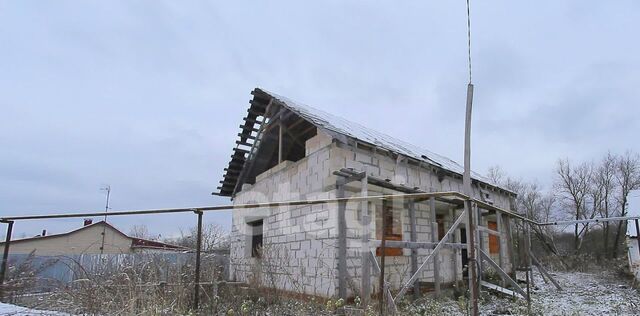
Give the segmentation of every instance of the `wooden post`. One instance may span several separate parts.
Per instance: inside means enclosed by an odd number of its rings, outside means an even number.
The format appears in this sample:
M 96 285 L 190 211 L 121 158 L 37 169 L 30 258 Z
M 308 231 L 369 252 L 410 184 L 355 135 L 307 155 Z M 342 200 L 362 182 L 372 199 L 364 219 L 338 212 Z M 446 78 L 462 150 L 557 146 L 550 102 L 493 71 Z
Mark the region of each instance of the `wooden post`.
M 387 223 L 386 214 L 387 210 L 385 206 L 383 200 L 383 206 L 381 210 L 382 220 L 382 231 L 380 251 L 381 251 L 380 273 L 379 280 L 380 294 L 379 299 L 380 315 L 383 316 L 385 313 L 385 303 L 384 305 L 386 290 L 384 276 L 385 278 L 385 268 L 386 246 L 386 230 L 389 223 Z
M 500 211 L 496 211 L 496 228 L 499 233 L 498 238 L 498 244 L 499 248 L 498 251 L 499 258 L 498 263 L 500 268 L 504 270 L 505 269 L 504 262 L 504 236 L 503 223 L 502 218 L 503 220 L 503 215 Z M 505 282 L 503 280 L 500 284 L 504 287 L 505 286 Z
M 511 222 L 512 224 L 512 220 L 510 216 L 507 216 L 506 225 L 506 232 L 507 236 L 508 248 L 507 246 L 509 260 L 511 265 L 511 275 L 512 279 L 516 280 L 516 270 L 515 253 L 512 227 Z
M 475 215 L 472 209 L 471 199 L 464 202 L 468 217 L 467 224 L 467 231 L 469 232 L 468 247 L 470 300 L 471 301 L 472 315 L 476 316 L 479 315 L 479 309 L 478 302 L 479 292 L 477 276 L 477 268 L 475 234 Z M 473 194 L 471 186 L 471 126 L 472 112 L 473 94 L 474 86 L 470 82 L 467 87 L 467 93 L 465 119 L 464 161 L 463 188 L 464 194 L 471 198 Z
M 408 203 L 408 209 L 410 217 L 410 240 L 413 242 L 417 242 L 417 222 L 415 206 L 415 202 L 411 199 Z M 412 248 L 411 251 L 411 275 L 415 274 L 418 269 L 418 249 Z M 414 299 L 418 299 L 421 293 L 419 282 L 414 282 Z
M 278 147 L 278 163 L 282 163 L 283 159 L 283 145 L 284 141 L 283 140 L 284 132 L 284 128 L 282 120 L 282 116 L 281 114 L 279 120 L 278 124 L 279 128 Z
M 531 242 L 531 228 L 529 223 L 527 222 L 523 222 L 523 224 L 526 228 L 525 244 L 526 248 L 526 250 L 525 248 L 526 254 L 525 258 L 526 258 L 527 271 L 530 275 L 530 281 L 532 286 L 535 286 L 535 282 L 533 278 L 533 272 L 531 255 L 532 251 Z
M 7 221 L 6 224 L 8 224 L 5 242 L 4 247 L 2 262 L 0 269 L 0 299 L 4 297 L 4 285 L 5 279 L 8 263 L 8 259 L 11 241 L 13 227 L 14 221 Z
M 458 248 L 453 248 L 451 261 L 453 264 L 453 268 L 454 282 L 457 286 L 458 279 L 459 281 L 458 274 L 458 257 L 460 252 Z M 460 243 L 460 231 L 461 230 L 457 229 L 456 230 L 453 237 L 453 243 Z M 449 215 L 452 220 L 456 218 L 456 213 L 455 209 L 451 208 L 449 211 Z
M 638 250 L 640 253 L 640 226 L 639 219 L 635 219 L 636 237 L 638 244 Z
M 438 229 L 438 224 L 436 218 L 436 202 L 433 196 L 429 201 L 429 205 L 431 214 L 432 222 L 432 242 L 439 242 Z M 439 255 L 436 255 L 433 260 L 434 268 L 434 281 L 435 297 L 440 297 L 440 266 Z
M 200 279 L 201 261 L 202 239 L 202 223 L 203 211 L 195 211 L 198 217 L 197 222 L 197 234 L 196 253 L 195 276 L 194 302 L 193 307 L 195 312 L 197 312 L 199 308 L 200 290 Z
M 527 286 L 526 290 L 527 298 L 526 296 L 527 301 L 528 315 L 532 314 L 531 313 L 531 302 L 530 289 L 531 287 L 530 282 L 532 281 L 530 273 L 531 269 L 530 246 L 530 236 L 529 227 L 527 222 L 523 220 L 523 227 L 525 231 L 524 241 L 525 255 L 524 253 L 526 265 L 526 280 Z
M 347 299 L 347 290 L 346 286 L 347 280 L 347 230 L 345 212 L 346 214 L 346 202 L 339 202 L 338 205 L 338 273 L 338 293 L 339 297 L 345 300 Z M 338 178 L 337 185 L 337 192 L 336 194 L 338 198 L 345 198 L 345 193 L 344 184 L 342 180 Z
M 369 213 L 369 201 L 362 201 L 362 223 L 363 227 L 361 256 L 362 266 L 362 289 L 361 287 L 362 302 L 365 309 L 368 305 L 371 294 L 371 282 L 370 275 L 371 277 L 370 251 L 371 217 Z M 365 197 L 368 196 L 368 177 L 366 174 L 362 180 L 361 196 Z
M 499 234 L 498 236 L 499 254 L 499 266 L 503 269 L 504 269 L 503 248 L 504 248 L 502 244 L 504 240 L 503 235 L 504 237 L 503 227 L 502 216 L 503 216 L 501 212 L 496 212 L 496 229 Z
M 481 249 L 484 250 L 484 243 L 485 239 L 484 236 L 484 232 L 479 229 L 476 229 L 477 237 L 477 244 L 478 252 L 479 254 Z M 475 210 L 475 218 L 476 222 L 475 223 L 476 227 L 482 226 L 482 215 L 481 210 L 478 206 L 474 204 Z M 483 260 L 478 260 L 478 282 L 482 281 L 484 266 Z

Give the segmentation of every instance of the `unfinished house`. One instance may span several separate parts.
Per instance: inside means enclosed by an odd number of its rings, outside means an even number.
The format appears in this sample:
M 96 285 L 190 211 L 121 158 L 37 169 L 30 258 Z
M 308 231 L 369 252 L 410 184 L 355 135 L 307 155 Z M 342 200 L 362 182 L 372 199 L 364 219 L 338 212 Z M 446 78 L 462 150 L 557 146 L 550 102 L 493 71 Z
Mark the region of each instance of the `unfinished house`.
M 428 198 L 382 198 L 365 202 L 361 201 L 243 209 L 234 210 L 231 237 L 231 278 L 237 281 L 293 292 L 326 297 L 352 297 L 380 291 L 378 279 L 381 258 L 384 254 L 384 275 L 391 291 L 397 291 L 416 272 L 417 282 L 410 287 L 416 292 L 436 291 L 466 279 L 467 252 L 466 247 L 467 233 L 458 218 L 463 210 L 463 200 L 445 194 Z M 261 89 L 254 89 L 247 114 L 242 123 L 232 156 L 216 195 L 232 198 L 234 204 L 260 203 L 278 201 L 308 200 L 437 192 L 462 192 L 462 166 L 447 158 L 322 111 Z M 472 174 L 474 198 L 484 202 L 479 212 L 479 239 L 485 252 L 506 272 L 514 271 L 508 216 L 499 210 L 509 210 L 515 194 L 492 183 L 481 175 Z M 436 245 L 446 235 L 451 237 L 435 259 L 423 264 Z M 455 220 L 457 226 L 449 232 Z

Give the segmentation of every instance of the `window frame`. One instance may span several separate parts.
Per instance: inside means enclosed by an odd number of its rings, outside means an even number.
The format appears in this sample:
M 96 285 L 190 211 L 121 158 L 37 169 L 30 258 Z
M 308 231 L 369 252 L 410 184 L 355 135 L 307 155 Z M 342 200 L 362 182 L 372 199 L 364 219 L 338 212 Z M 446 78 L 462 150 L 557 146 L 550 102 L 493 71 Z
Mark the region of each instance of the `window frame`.
M 251 251 L 251 258 L 261 258 L 261 251 L 263 247 L 264 239 L 264 219 L 261 219 L 246 223 L 251 227 L 250 245 Z
M 489 240 L 488 238 L 489 246 L 489 254 L 499 254 L 500 252 L 500 242 L 499 237 L 493 234 L 489 234 Z M 487 228 L 496 231 L 498 231 L 497 221 L 487 221 Z
M 384 199 L 380 215 L 382 219 L 380 227 L 376 227 L 376 235 L 379 236 L 381 241 L 383 235 L 385 240 L 394 241 L 402 241 L 403 239 L 402 214 L 402 210 L 400 210 L 400 217 L 397 219 L 398 225 L 400 228 L 400 233 L 393 233 L 394 225 L 393 227 L 394 219 L 394 209 L 392 204 L 385 200 Z M 389 256 L 390 257 L 403 256 L 403 248 L 393 247 L 388 247 L 386 246 L 384 251 L 385 257 Z M 382 248 L 377 246 L 376 251 L 376 256 L 382 256 Z M 382 231 L 384 226 L 384 222 L 386 219 L 387 225 L 386 230 Z

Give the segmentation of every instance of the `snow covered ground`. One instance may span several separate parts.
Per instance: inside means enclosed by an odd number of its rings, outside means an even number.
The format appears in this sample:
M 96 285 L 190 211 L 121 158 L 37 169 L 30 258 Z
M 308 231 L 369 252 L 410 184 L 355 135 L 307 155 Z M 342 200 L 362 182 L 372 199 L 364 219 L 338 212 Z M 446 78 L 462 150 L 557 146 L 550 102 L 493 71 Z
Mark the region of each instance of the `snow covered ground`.
M 640 292 L 631 287 L 631 280 L 623 279 L 614 272 L 602 271 L 598 273 L 560 272 L 552 274 L 562 287 L 564 291 L 559 291 L 551 284 L 545 284 L 540 275 L 534 271 L 535 285 L 532 289 L 532 313 L 546 315 L 640 315 Z M 485 315 L 490 315 L 509 311 L 516 315 L 526 311 L 526 302 L 516 302 L 502 297 L 489 302 L 482 309 Z
M 69 316 L 69 314 L 61 313 L 57 312 L 37 310 L 4 303 L 0 303 L 0 316 L 59 316 Z
M 603 270 L 591 273 L 571 272 L 556 272 L 552 274 L 558 282 L 563 287 L 563 291 L 559 291 L 551 284 L 546 284 L 538 272 L 534 272 L 534 285 L 532 289 L 532 315 L 565 315 L 569 316 L 578 315 L 592 316 L 601 315 L 640 315 L 640 291 L 631 287 L 631 279 L 620 276 L 616 272 Z M 481 299 L 481 314 L 486 316 L 493 315 L 527 315 L 527 305 L 525 300 L 511 298 L 488 293 L 483 291 Z M 401 310 L 399 315 L 467 315 L 463 312 L 466 302 L 443 299 L 439 301 L 426 300 Z M 0 303 L 0 316 L 10 315 L 21 316 L 71 316 L 60 312 L 44 311 Z M 312 313 L 286 313 L 305 315 L 328 315 L 333 313 L 320 313 L 314 309 Z M 274 305 L 270 309 L 279 310 Z M 299 301 L 296 305 L 305 304 Z M 282 314 L 277 312 L 270 315 Z
M 636 279 L 636 283 L 640 283 L 640 250 L 639 252 L 640 247 L 638 244 L 638 237 L 627 237 L 629 264 L 631 272 Z
M 631 279 L 620 276 L 614 272 L 602 271 L 592 273 L 564 272 L 551 273 L 564 289 L 560 292 L 551 284 L 545 284 L 539 273 L 535 270 L 534 275 L 535 286 L 532 287 L 532 296 L 531 315 L 571 316 L 622 315 L 640 315 L 640 291 L 631 288 Z M 501 315 L 527 315 L 527 301 L 486 292 L 484 288 L 480 301 L 480 314 L 486 316 Z M 454 301 L 450 299 L 443 299 L 439 302 L 426 300 L 422 303 L 413 306 L 402 312 L 401 315 L 443 315 L 462 316 L 467 315 L 464 311 L 465 301 Z

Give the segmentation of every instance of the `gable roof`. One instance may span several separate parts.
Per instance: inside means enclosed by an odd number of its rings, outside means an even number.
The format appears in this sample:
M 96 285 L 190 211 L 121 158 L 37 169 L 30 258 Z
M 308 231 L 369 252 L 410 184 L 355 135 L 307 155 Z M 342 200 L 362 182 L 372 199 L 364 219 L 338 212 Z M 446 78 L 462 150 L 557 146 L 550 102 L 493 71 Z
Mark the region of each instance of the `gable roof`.
M 68 236 L 73 234 L 93 227 L 100 226 L 105 226 L 113 231 L 118 234 L 132 241 L 131 248 L 173 249 L 178 250 L 183 250 L 189 249 L 184 247 L 168 244 L 156 241 L 147 240 L 145 239 L 133 237 L 127 235 L 107 222 L 103 221 L 99 221 L 67 232 L 57 234 L 53 234 L 42 236 L 37 236 L 19 239 L 12 240 L 11 243 L 16 243 L 28 241 L 47 239 L 51 238 Z M 0 245 L 2 245 L 6 242 L 0 242 Z
M 12 245 L 14 243 L 26 241 L 46 239 L 50 238 L 61 237 L 67 236 L 96 226 L 105 226 L 108 228 L 113 230 L 124 237 L 129 238 L 128 236 L 110 224 L 104 221 L 101 221 L 87 225 L 81 227 L 67 232 L 55 234 L 51 234 L 43 236 L 37 236 L 18 239 L 12 239 L 11 241 Z M 0 242 L 0 244 L 4 244 L 4 242 Z
M 374 147 L 379 148 L 435 166 L 459 175 L 464 174 L 464 167 L 451 159 L 377 131 L 326 112 L 257 87 L 252 92 L 254 98 L 251 102 L 251 106 L 245 119 L 245 124 L 241 126 L 240 143 L 246 142 L 252 131 L 256 131 L 254 125 L 262 123 L 256 118 L 265 114 L 266 105 L 274 102 L 288 109 L 340 142 L 347 143 L 351 140 L 367 144 Z M 235 184 L 237 184 L 237 176 L 244 167 L 249 151 L 236 147 L 229 166 L 225 171 L 224 179 L 221 183 L 220 192 L 215 194 L 223 196 L 231 196 L 235 191 Z M 486 177 L 472 171 L 472 179 L 508 192 L 512 192 L 499 186 Z

